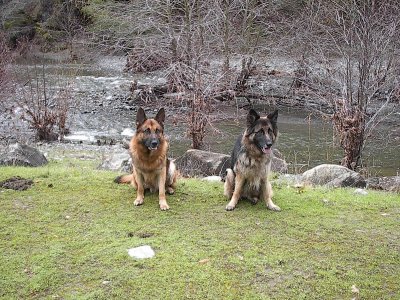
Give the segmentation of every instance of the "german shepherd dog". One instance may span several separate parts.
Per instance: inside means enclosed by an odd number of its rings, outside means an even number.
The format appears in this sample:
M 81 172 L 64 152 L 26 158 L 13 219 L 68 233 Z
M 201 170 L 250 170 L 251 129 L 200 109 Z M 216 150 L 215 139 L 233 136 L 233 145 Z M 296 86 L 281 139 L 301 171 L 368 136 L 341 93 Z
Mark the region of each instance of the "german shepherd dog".
M 224 194 L 230 201 L 225 208 L 228 211 L 234 210 L 240 198 L 244 198 L 249 200 L 255 205 L 260 198 L 265 201 L 268 209 L 275 211 L 280 211 L 279 207 L 273 203 L 272 199 L 273 193 L 271 184 L 268 180 L 268 176 L 270 172 L 272 155 L 272 147 L 277 138 L 278 133 L 277 124 L 278 111 L 277 110 L 265 117 L 262 117 L 252 108 L 247 115 L 247 127 L 242 135 L 238 137 L 231 156 L 231 168 L 227 168 L 227 174 L 224 186 Z
M 132 174 L 119 176 L 114 181 L 118 183 L 131 183 L 137 191 L 137 196 L 134 205 L 137 206 L 143 204 L 144 200 L 144 194 L 145 190 L 149 190 L 153 192 L 158 190 L 159 194 L 159 205 L 161 210 L 168 210 L 169 208 L 166 199 L 165 193 L 173 194 L 175 187 L 178 173 L 175 164 L 167 158 L 168 143 L 164 135 L 164 130 L 165 112 L 164 107 L 160 109 L 154 119 L 147 119 L 145 112 L 140 106 L 137 113 L 136 122 L 137 129 L 130 142 L 130 153 L 132 160 Z

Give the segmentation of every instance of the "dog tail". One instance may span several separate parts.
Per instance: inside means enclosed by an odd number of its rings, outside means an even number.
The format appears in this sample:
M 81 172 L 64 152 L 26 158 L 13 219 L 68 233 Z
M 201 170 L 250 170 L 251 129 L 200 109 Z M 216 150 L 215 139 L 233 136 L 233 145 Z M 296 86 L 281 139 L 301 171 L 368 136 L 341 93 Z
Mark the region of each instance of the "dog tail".
M 115 178 L 114 181 L 116 183 L 131 183 L 133 179 L 133 174 L 128 174 L 130 175 L 126 174 L 128 175 L 122 175 Z

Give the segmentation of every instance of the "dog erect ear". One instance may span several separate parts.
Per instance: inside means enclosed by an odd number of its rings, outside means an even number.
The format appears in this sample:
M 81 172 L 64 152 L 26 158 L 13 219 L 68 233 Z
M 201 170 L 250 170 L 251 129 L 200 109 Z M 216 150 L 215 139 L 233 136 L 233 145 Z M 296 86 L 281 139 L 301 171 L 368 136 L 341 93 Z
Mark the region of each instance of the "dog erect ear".
M 138 129 L 147 119 L 145 112 L 140 106 L 137 112 L 136 121 L 136 125 Z
M 250 110 L 247 116 L 247 127 L 252 127 L 252 126 L 260 117 L 260 116 L 254 109 L 250 109 Z
M 277 123 L 278 114 L 278 110 L 276 110 L 272 113 L 268 114 L 268 116 L 267 116 L 269 120 L 270 120 L 272 124 L 276 125 Z
M 272 113 L 268 114 L 267 118 L 270 120 L 272 127 L 273 132 L 276 137 L 278 133 L 277 122 L 278 114 L 278 110 L 276 110 Z
M 155 118 L 156 121 L 163 127 L 164 127 L 165 115 L 165 110 L 164 108 L 160 108 L 160 109 L 157 114 Z
M 250 109 L 250 110 L 247 116 L 247 124 L 246 135 L 248 136 L 254 132 L 254 127 L 255 123 L 260 117 L 260 116 L 254 109 Z

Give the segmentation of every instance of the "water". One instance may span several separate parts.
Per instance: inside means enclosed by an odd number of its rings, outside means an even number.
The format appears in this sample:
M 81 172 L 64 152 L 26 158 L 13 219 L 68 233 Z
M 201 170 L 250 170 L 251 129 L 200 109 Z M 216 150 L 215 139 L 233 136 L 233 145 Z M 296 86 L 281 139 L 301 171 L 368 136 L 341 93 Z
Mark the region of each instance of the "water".
M 280 110 L 278 119 L 279 137 L 275 146 L 284 156 L 289 165 L 289 171 L 292 173 L 299 173 L 318 165 L 326 163 L 340 164 L 343 152 L 334 137 L 331 124 L 306 111 L 285 108 Z M 363 172 L 370 176 L 392 176 L 400 173 L 400 157 L 399 152 L 400 140 L 385 138 L 385 135 L 380 137 L 375 137 L 364 151 L 362 160 L 364 165 Z M 207 137 L 204 148 L 209 151 L 230 154 L 237 137 L 242 133 L 246 123 L 244 114 L 236 121 L 231 120 L 219 122 L 213 125 L 220 131 L 217 133 L 212 133 Z M 190 145 L 190 140 L 181 136 L 171 139 L 171 151 L 174 156 L 182 154 Z M 259 112 L 263 115 L 267 114 L 271 109 L 267 106 L 263 107 L 258 107 Z M 383 127 L 385 132 L 389 131 Z M 381 127 L 376 130 L 382 130 Z
M 76 65 L 55 63 L 48 60 L 41 62 L 41 66 L 45 69 L 47 78 L 56 78 L 57 83 L 62 85 L 62 81 L 74 81 L 73 94 L 82 103 L 89 103 L 88 107 L 95 108 L 95 111 L 87 111 L 78 113 L 70 119 L 69 126 L 74 136 L 81 135 L 81 140 L 86 143 L 96 143 L 99 136 L 104 139 L 122 140 L 125 136 L 120 134 L 133 126 L 136 113 L 127 109 L 115 110 L 116 97 L 121 94 L 128 94 L 129 85 L 133 78 L 140 81 L 151 80 L 158 80 L 155 75 L 138 76 L 134 77 L 122 72 L 124 62 L 124 58 L 104 58 L 92 64 L 82 64 Z M 333 136 L 332 124 L 322 120 L 309 112 L 286 108 L 280 108 L 278 123 L 280 134 L 276 147 L 284 156 L 289 165 L 290 172 L 299 173 L 320 164 L 328 163 L 339 164 L 342 158 L 342 151 Z M 386 124 L 376 128 L 374 137 L 371 137 L 363 153 L 362 161 L 365 168 L 363 172 L 370 176 L 388 176 L 400 174 L 400 135 L 393 125 Z M 220 113 L 214 113 L 212 124 L 213 128 L 209 128 L 203 149 L 215 152 L 230 154 L 237 137 L 243 131 L 245 124 L 245 110 L 239 110 L 235 107 L 223 107 Z M 170 156 L 176 157 L 182 154 L 189 148 L 191 143 L 186 134 L 187 126 L 182 120 L 185 111 L 167 108 L 167 118 L 166 127 L 170 142 Z M 256 109 L 263 115 L 272 110 L 269 106 L 259 105 Z M 23 70 L 33 66 L 22 65 Z M 171 116 L 171 110 L 175 111 L 175 116 Z M 178 122 L 172 122 L 172 119 L 178 119 Z

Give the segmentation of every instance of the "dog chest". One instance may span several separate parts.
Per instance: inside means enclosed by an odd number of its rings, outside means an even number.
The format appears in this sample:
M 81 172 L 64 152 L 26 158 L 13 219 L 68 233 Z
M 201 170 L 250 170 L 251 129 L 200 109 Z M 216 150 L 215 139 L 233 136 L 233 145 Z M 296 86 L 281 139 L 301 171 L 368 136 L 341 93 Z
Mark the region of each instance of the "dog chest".
M 234 167 L 234 171 L 237 173 L 240 173 L 247 178 L 249 177 L 254 178 L 265 178 L 268 174 L 270 167 L 270 159 L 265 157 L 255 158 L 249 156 L 245 153 L 241 153 L 238 157 L 237 161 Z

